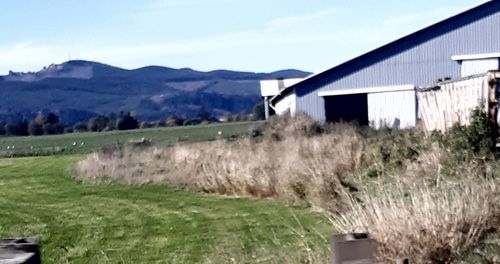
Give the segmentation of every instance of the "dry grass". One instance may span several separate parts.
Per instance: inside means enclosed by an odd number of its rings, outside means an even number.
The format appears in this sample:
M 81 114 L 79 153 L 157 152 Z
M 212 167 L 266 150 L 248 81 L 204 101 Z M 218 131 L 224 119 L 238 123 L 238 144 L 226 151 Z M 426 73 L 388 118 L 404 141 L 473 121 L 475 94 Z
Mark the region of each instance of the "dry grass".
M 342 232 L 368 232 L 377 243 L 377 259 L 385 263 L 394 262 L 399 258 L 408 257 L 412 263 L 451 263 L 462 256 L 491 228 L 496 224 L 491 221 L 499 216 L 500 203 L 497 182 L 490 180 L 475 181 L 471 180 L 458 183 L 447 183 L 439 187 L 431 187 L 423 185 L 409 186 L 387 186 L 381 189 L 379 194 L 373 195 L 364 195 L 360 201 L 353 201 L 351 205 L 351 211 L 342 215 L 334 215 L 332 219 L 333 227 Z
M 288 137 L 278 141 L 256 142 L 250 139 L 246 139 L 234 142 L 221 141 L 183 145 L 167 148 L 152 147 L 142 152 L 128 147 L 115 151 L 98 152 L 90 155 L 76 166 L 76 171 L 79 176 L 92 180 L 106 178 L 137 184 L 149 182 L 164 183 L 175 186 L 188 188 L 197 191 L 242 196 L 253 196 L 261 198 L 273 198 L 291 202 L 306 202 L 313 207 L 331 209 L 346 202 L 348 197 L 340 177 L 343 173 L 360 168 L 363 145 L 361 136 L 346 130 L 343 134 L 316 137 L 312 138 L 300 137 Z

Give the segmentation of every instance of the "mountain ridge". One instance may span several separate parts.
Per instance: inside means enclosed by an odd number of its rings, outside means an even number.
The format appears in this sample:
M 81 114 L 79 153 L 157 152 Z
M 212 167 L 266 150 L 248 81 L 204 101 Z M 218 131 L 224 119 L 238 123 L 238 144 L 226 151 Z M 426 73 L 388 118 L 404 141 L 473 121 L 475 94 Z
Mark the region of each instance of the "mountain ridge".
M 70 125 L 81 120 L 80 116 L 104 115 L 123 112 L 134 112 L 140 119 L 149 121 L 163 119 L 170 115 L 194 117 L 201 111 L 207 111 L 213 116 L 219 116 L 228 113 L 250 112 L 255 104 L 260 102 L 259 80 L 282 78 L 304 78 L 311 73 L 290 69 L 267 73 L 224 70 L 200 71 L 189 68 L 178 69 L 154 65 L 131 69 L 125 69 L 98 62 L 79 60 L 74 60 L 56 64 L 52 64 L 37 72 L 11 72 L 7 75 L 0 76 L 0 119 L 13 118 L 12 116 L 31 116 L 40 111 L 50 111 L 64 113 L 76 113 L 61 117 L 62 121 Z

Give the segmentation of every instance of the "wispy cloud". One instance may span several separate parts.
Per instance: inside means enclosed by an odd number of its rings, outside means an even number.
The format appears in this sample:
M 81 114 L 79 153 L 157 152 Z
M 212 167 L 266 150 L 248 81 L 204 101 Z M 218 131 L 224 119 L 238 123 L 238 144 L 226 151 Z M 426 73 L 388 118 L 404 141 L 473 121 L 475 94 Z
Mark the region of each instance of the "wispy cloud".
M 233 32 L 196 39 L 188 39 L 177 41 L 135 44 L 77 45 L 54 45 L 32 42 L 24 42 L 0 46 L 0 75 L 5 74 L 10 70 L 17 71 L 35 71 L 52 63 L 57 63 L 68 60 L 69 55 L 74 59 L 93 60 L 128 68 L 136 68 L 152 64 L 156 64 L 174 67 L 207 67 L 198 58 L 193 62 L 188 58 L 205 57 L 218 58 L 220 65 L 208 67 L 230 67 L 223 64 L 228 62 L 228 54 L 235 54 L 229 57 L 240 56 L 242 60 L 248 59 L 246 53 L 265 54 L 259 51 L 266 50 L 276 52 L 284 47 L 307 46 L 334 41 L 349 39 L 357 42 L 364 43 L 371 41 L 370 35 L 365 32 L 354 31 L 332 32 L 324 33 L 306 32 L 297 35 L 292 32 L 274 32 L 266 30 L 261 31 Z M 262 61 L 262 57 L 253 59 Z
M 342 10 L 338 9 L 329 9 L 327 10 L 323 10 L 311 13 L 295 16 L 289 16 L 276 18 L 269 23 L 270 30 L 276 30 L 290 27 L 299 24 L 301 24 L 321 19 L 330 16 L 337 14 Z
M 404 15 L 398 16 L 391 18 L 390 18 L 384 21 L 383 24 L 386 26 L 390 26 L 404 24 L 408 24 L 414 22 L 418 20 L 422 17 L 422 14 L 408 14 Z
M 383 26 L 397 26 L 413 24 L 419 24 L 426 23 L 428 24 L 440 21 L 441 20 L 464 11 L 469 7 L 465 7 L 460 7 L 438 8 L 424 12 L 404 14 L 389 18 L 383 21 Z

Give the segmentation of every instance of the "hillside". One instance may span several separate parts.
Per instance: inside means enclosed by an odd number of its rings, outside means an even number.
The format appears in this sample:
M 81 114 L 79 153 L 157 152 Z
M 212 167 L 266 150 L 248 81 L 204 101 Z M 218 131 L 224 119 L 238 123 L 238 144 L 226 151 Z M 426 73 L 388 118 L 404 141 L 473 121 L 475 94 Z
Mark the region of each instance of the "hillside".
M 216 116 L 228 113 L 250 112 L 253 106 L 260 101 L 259 90 L 259 79 L 305 77 L 311 73 L 294 70 L 286 70 L 270 73 L 241 72 L 224 70 L 202 72 L 187 68 L 177 69 L 158 66 L 151 66 L 130 70 L 90 61 L 69 61 L 64 63 L 51 65 L 38 72 L 19 73 L 11 72 L 5 76 L 0 76 L 0 120 L 13 119 L 23 116 L 32 116 L 39 111 L 56 111 L 61 117 L 63 122 L 70 124 L 97 114 L 107 114 L 133 111 L 140 119 L 153 120 L 172 115 L 191 117 L 197 115 L 202 109 Z

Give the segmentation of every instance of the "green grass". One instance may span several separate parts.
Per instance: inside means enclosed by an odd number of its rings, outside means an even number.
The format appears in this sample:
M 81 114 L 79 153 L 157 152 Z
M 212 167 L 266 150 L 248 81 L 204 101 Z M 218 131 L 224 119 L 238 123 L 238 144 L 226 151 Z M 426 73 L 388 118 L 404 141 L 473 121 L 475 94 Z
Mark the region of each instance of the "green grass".
M 257 262 L 267 256 L 283 256 L 295 254 L 303 249 L 303 244 L 328 246 L 328 242 L 322 239 L 328 236 L 330 229 L 325 219 L 306 210 L 280 205 L 273 202 L 232 198 L 192 193 L 156 185 L 130 186 L 113 183 L 90 183 L 80 182 L 68 176 L 68 168 L 82 157 L 67 155 L 63 156 L 0 159 L 0 237 L 14 237 L 25 236 L 36 237 L 41 239 L 42 263 L 198 263 L 214 257 L 218 258 L 222 255 L 233 256 L 237 259 L 245 258 L 249 262 Z
M 180 127 L 164 128 L 138 129 L 138 130 L 84 133 L 77 133 L 58 135 L 45 136 L 13 137 L 0 137 L 0 157 L 21 156 L 31 156 L 61 154 L 78 154 L 89 153 L 105 145 L 116 143 L 122 143 L 132 139 L 139 139 L 144 138 L 156 144 L 172 144 L 178 142 L 192 142 L 212 140 L 219 138 L 227 138 L 247 131 L 252 124 L 248 121 L 243 123 L 229 123 Z M 217 134 L 221 131 L 222 135 Z M 11 149 L 14 145 L 14 150 Z

